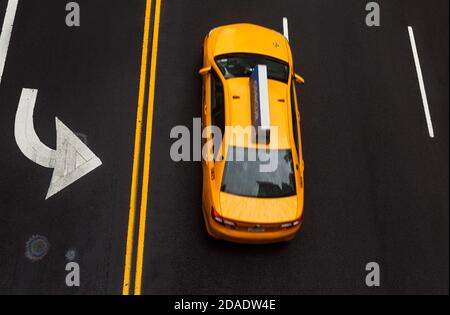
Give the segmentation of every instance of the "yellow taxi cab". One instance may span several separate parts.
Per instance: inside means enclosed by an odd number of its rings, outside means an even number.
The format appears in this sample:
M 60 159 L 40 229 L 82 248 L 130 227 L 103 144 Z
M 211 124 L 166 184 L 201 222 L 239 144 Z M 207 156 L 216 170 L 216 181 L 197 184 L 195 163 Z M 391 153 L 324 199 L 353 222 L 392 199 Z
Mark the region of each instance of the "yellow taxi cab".
M 204 39 L 203 66 L 199 72 L 203 80 L 202 132 L 203 155 L 202 164 L 203 178 L 202 201 L 203 215 L 208 233 L 215 238 L 241 243 L 270 243 L 291 240 L 302 226 L 304 198 L 304 166 L 300 128 L 300 116 L 298 108 L 295 83 L 304 84 L 304 79 L 293 72 L 293 58 L 288 40 L 280 33 L 260 26 L 249 24 L 236 24 L 214 28 Z

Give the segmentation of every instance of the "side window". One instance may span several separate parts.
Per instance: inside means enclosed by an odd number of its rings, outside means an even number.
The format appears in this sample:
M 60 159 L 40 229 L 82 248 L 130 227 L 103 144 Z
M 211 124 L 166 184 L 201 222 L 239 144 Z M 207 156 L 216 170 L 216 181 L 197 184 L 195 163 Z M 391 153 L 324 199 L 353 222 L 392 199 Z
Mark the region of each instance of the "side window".
M 293 81 L 291 84 L 291 111 L 293 127 L 294 138 L 297 154 L 299 158 L 301 158 L 300 156 L 299 145 L 298 124 L 298 119 L 296 110 L 297 106 L 297 102 L 295 88 L 295 84 Z
M 218 127 L 221 131 L 223 137 L 225 130 L 225 117 L 224 94 L 224 88 L 222 83 L 218 75 L 213 71 L 211 73 L 211 124 Z

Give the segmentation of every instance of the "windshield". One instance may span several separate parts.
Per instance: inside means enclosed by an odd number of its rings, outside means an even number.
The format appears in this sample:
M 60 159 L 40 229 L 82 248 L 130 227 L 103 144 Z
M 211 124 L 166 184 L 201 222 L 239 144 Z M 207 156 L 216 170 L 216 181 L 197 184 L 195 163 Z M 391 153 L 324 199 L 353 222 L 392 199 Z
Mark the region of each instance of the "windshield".
M 274 171 L 268 172 L 261 172 L 261 165 L 266 165 L 270 162 L 262 161 L 258 158 L 257 149 L 234 147 L 229 147 L 220 191 L 232 194 L 250 197 L 271 198 L 275 198 L 291 196 L 296 194 L 296 189 L 292 155 L 291 150 L 280 150 L 272 151 L 272 153 L 278 153 L 273 155 L 277 164 Z M 257 157 L 252 159 L 248 157 Z
M 232 54 L 230 55 L 220 56 L 216 58 L 216 62 L 219 68 L 226 79 L 238 77 L 249 77 L 257 65 L 266 65 L 268 78 L 286 83 L 288 82 L 289 74 L 289 68 L 288 64 L 269 57 L 251 54 Z

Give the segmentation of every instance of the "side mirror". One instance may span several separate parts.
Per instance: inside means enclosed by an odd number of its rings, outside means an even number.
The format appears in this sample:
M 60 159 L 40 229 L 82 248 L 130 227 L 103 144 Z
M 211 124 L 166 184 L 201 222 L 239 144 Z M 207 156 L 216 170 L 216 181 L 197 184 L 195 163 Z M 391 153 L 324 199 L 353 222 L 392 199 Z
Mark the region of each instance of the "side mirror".
M 200 69 L 198 73 L 202 76 L 209 74 L 211 70 L 211 67 L 206 67 L 201 69 Z
M 294 74 L 294 78 L 297 83 L 303 85 L 305 84 L 305 82 L 304 78 L 297 74 Z

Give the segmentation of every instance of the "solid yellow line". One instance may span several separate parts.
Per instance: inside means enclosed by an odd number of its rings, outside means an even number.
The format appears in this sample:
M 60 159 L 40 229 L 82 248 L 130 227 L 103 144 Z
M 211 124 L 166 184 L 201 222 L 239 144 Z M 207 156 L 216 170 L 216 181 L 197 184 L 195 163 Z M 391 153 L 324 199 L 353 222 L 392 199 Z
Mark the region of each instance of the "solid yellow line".
M 150 26 L 151 6 L 151 0 L 147 0 L 146 3 L 145 18 L 143 38 L 142 53 L 139 90 L 138 103 L 136 122 L 135 137 L 133 163 L 129 211 L 128 226 L 126 248 L 124 274 L 122 293 L 124 296 L 129 294 L 130 279 L 133 250 L 133 242 L 135 221 L 136 205 L 138 185 L 140 157 L 143 114 L 144 101 L 145 95 L 146 82 L 147 64 Z
M 144 163 L 142 189 L 140 215 L 140 216 L 137 251 L 137 256 L 135 280 L 135 288 L 134 295 L 141 295 L 142 274 L 144 250 L 146 221 L 147 211 L 148 192 L 151 154 L 152 134 L 153 113 L 155 92 L 156 72 L 158 47 L 160 18 L 161 0 L 156 0 L 155 16 L 153 32 L 153 36 L 150 77 L 150 82 L 148 104 L 147 122 L 146 127 L 146 136 L 144 156 Z

